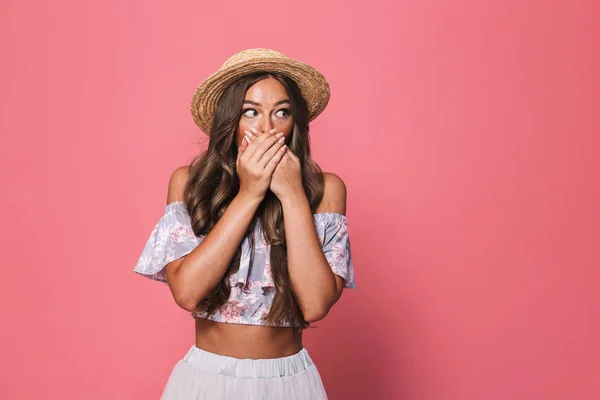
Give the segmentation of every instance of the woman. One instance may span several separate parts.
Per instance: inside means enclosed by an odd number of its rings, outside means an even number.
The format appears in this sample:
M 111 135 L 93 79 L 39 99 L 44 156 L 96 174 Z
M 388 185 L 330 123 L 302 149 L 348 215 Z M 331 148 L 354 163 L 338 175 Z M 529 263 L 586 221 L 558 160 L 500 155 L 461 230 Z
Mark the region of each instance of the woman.
M 327 399 L 319 373 L 302 342 L 302 333 L 310 324 L 323 318 L 340 297 L 344 287 L 356 287 L 345 214 L 346 194 L 344 182 L 335 174 L 322 172 L 310 156 L 308 123 L 321 113 L 327 104 L 330 94 L 327 80 L 313 67 L 269 49 L 249 49 L 233 55 L 194 92 L 191 108 L 195 123 L 210 136 L 209 148 L 189 165 L 177 168 L 170 178 L 165 213 L 153 229 L 134 271 L 150 278 L 167 283 L 177 304 L 195 317 L 195 344 L 174 367 L 163 392 L 162 399 Z

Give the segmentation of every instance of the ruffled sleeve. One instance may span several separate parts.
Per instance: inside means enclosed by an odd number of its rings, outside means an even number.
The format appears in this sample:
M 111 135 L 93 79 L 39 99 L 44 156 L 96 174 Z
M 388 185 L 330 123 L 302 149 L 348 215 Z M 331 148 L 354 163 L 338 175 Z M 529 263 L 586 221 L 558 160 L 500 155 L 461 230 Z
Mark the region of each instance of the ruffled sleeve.
M 315 227 L 321 243 L 324 254 L 334 274 L 341 276 L 345 281 L 345 288 L 355 288 L 356 286 L 351 251 L 350 241 L 348 233 L 346 216 L 336 213 L 319 213 L 314 215 Z
M 182 201 L 176 201 L 170 203 L 165 207 L 164 214 L 153 229 L 148 240 L 134 269 L 135 272 L 151 279 L 166 283 L 165 265 L 190 253 L 202 240 L 205 236 L 197 237 L 192 230 L 190 217 L 187 212 L 185 205 Z

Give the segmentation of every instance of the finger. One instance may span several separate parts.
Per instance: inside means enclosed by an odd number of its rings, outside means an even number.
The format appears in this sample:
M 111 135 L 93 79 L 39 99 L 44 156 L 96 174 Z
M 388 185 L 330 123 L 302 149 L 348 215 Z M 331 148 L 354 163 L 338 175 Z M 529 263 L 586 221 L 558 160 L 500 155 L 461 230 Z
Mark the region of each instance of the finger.
M 244 137 L 242 140 L 242 142 L 238 148 L 238 160 L 247 148 L 249 143 L 249 139 L 245 136 Z
M 292 159 L 298 163 L 300 163 L 300 160 L 298 156 L 294 154 L 291 150 L 290 150 L 286 152 L 286 155 L 290 157 Z
M 236 168 L 239 168 L 240 162 L 248 146 L 248 142 L 246 138 L 244 137 L 240 146 L 238 146 L 238 150 L 236 160 Z
M 267 134 L 266 137 L 263 133 L 259 133 L 255 134 L 248 130 L 243 131 L 245 132 L 246 137 L 248 137 L 249 141 L 249 147 L 248 156 L 251 156 L 255 149 L 258 144 L 262 143 L 262 141 L 269 137 L 268 136 Z M 256 130 L 252 128 L 252 131 L 255 132 Z M 262 139 L 257 142 L 258 141 L 256 140 L 260 138 Z
M 266 151 L 270 149 L 279 139 L 279 137 L 277 137 L 272 133 L 265 133 L 253 141 L 257 143 L 256 147 L 249 160 L 257 164 Z
M 256 137 L 256 136 L 247 130 L 245 130 L 245 136 L 248 140 L 249 145 Z
M 290 150 L 289 151 L 285 153 L 293 159 L 298 160 L 300 159 Z
M 244 155 L 246 159 L 250 157 L 256 147 L 254 143 L 257 137 L 247 130 L 245 130 L 245 135 L 244 137 L 247 142 L 246 148 L 245 146 L 244 151 Z
M 276 129 L 273 129 L 267 133 L 265 132 L 258 132 L 255 128 L 250 128 L 252 132 L 246 130 L 244 131 L 249 140 L 248 150 L 244 152 L 249 154 L 247 154 L 246 160 L 253 161 L 249 159 L 254 156 L 258 145 L 262 143 L 264 140 L 268 139 L 270 135 L 276 132 Z M 260 155 L 256 158 L 260 159 L 260 156 L 263 156 L 261 152 Z M 260 138 L 260 140 L 256 140 Z
M 266 166 L 265 170 L 270 174 L 272 174 L 284 155 L 287 153 L 287 147 L 284 143 L 279 149 L 276 153 L 269 161 Z
M 285 137 L 282 136 L 282 137 L 277 140 L 262 156 L 258 161 L 259 165 L 260 164 L 264 169 L 268 163 L 273 156 L 278 152 L 281 147 L 281 146 L 285 144 Z

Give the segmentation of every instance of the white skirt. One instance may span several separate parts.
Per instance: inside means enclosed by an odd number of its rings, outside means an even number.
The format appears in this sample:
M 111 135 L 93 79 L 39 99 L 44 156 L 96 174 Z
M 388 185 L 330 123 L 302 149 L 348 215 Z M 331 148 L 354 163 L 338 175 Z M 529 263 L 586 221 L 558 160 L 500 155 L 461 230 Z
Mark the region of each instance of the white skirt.
M 268 359 L 243 359 L 215 354 L 201 349 L 193 345 L 183 358 L 177 362 L 172 371 L 162 394 L 161 400 L 227 400 L 231 399 L 240 400 L 321 400 L 328 399 L 319 373 L 305 348 L 290 356 Z

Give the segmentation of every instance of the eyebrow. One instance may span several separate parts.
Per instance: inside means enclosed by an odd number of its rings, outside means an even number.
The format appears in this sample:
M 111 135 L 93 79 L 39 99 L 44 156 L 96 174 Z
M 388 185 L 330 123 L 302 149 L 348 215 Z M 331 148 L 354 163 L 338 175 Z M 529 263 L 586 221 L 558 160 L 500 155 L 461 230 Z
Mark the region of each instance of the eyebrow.
M 274 106 L 277 106 L 284 103 L 291 104 L 289 100 L 288 99 L 284 99 L 275 103 Z M 252 104 L 257 106 L 261 106 L 261 104 L 250 100 L 244 100 L 244 104 L 249 103 L 247 104 Z

